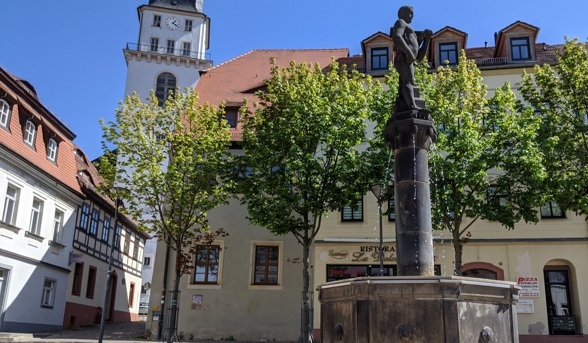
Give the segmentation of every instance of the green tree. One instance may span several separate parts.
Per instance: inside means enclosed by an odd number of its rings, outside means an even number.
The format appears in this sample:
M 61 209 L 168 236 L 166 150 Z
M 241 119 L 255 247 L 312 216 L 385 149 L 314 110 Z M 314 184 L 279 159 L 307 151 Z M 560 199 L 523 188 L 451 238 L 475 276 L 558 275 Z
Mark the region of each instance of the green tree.
M 544 182 L 544 188 L 549 194 L 548 200 L 556 202 L 562 211 L 570 210 L 583 214 L 588 214 L 588 123 L 587 119 L 588 111 L 588 52 L 584 43 L 580 43 L 576 40 L 566 40 L 563 50 L 558 57 L 558 65 L 554 67 L 546 64 L 534 67 L 534 74 L 524 73 L 521 85 L 521 92 L 527 105 L 532 108 L 541 120 L 540 137 L 540 147 L 545 157 L 550 162 L 545 164 L 546 172 L 548 176 Z
M 292 234 L 302 246 L 303 260 L 303 313 L 301 338 L 307 343 L 311 339 L 309 309 L 310 262 L 309 258 L 310 248 L 321 227 L 322 218 L 330 211 L 337 211 L 354 200 L 364 192 L 364 186 L 358 178 L 361 161 L 355 148 L 364 140 L 366 128 L 365 121 L 370 111 L 372 99 L 381 87 L 377 82 L 354 71 L 350 72 L 333 62 L 324 72 L 318 64 L 314 65 L 292 63 L 286 68 L 281 68 L 272 63 L 271 77 L 267 82 L 267 92 L 257 92 L 259 101 L 253 113 L 246 113 L 244 117 L 243 148 L 245 152 L 244 162 L 251 174 L 242 183 L 242 202 L 248 206 L 249 218 L 253 224 L 262 226 L 277 235 Z
M 104 158 L 99 162 L 106 173 L 105 178 L 129 189 L 124 194 L 126 209 L 138 223 L 140 228 L 154 233 L 175 253 L 174 278 L 171 303 L 171 313 L 176 314 L 179 282 L 182 275 L 189 273 L 193 266 L 192 260 L 197 243 L 210 243 L 215 237 L 226 234 L 221 228 L 213 232 L 206 218 L 207 212 L 226 201 L 230 184 L 220 181 L 229 159 L 228 150 L 230 139 L 229 127 L 225 121 L 221 120 L 222 110 L 209 106 L 198 105 L 198 95 L 187 88 L 185 93 L 176 92 L 175 96 L 170 96 L 163 107 L 158 106 L 157 98 L 152 94 L 149 102 L 144 104 L 136 94 L 125 99 L 116 112 L 116 122 L 101 123 L 105 142 L 117 147 L 117 167 L 108 167 L 108 159 Z M 177 316 L 171 315 L 167 342 L 171 342 Z
M 522 220 L 526 222 L 538 222 L 537 210 L 544 198 L 542 183 L 545 176 L 542 163 L 543 159 L 539 148 L 538 135 L 539 121 L 532 110 L 518 110 L 516 96 L 507 84 L 496 89 L 495 93 L 489 98 L 479 70 L 473 60 L 467 60 L 463 51 L 456 67 L 439 67 L 421 86 L 425 93 L 427 105 L 438 128 L 438 139 L 430 154 L 431 199 L 434 228 L 451 232 L 455 255 L 455 274 L 461 275 L 463 246 L 471 236 L 472 226 L 479 218 L 498 222 L 508 229 L 514 229 L 516 223 Z

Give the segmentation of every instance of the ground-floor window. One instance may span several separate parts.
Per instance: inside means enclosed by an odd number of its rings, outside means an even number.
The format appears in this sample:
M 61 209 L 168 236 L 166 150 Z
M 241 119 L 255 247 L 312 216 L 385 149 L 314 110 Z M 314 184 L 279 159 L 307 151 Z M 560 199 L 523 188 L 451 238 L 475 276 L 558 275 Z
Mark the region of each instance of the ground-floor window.
M 194 275 L 193 283 L 212 284 L 217 284 L 218 282 L 220 251 L 220 246 L 216 245 L 198 245 L 196 249 L 196 253 Z
M 326 268 L 327 272 L 326 279 L 327 282 L 359 277 L 374 276 L 380 276 L 380 268 L 379 264 L 372 264 L 370 265 L 327 265 Z M 384 265 L 384 276 L 393 276 L 397 275 L 397 265 Z M 435 275 L 441 275 L 441 265 L 434 265 Z
M 255 246 L 254 285 L 278 285 L 279 252 L 279 246 Z
M 549 321 L 549 335 L 575 335 L 577 332 L 576 317 L 573 311 L 570 287 L 570 274 L 569 269 L 565 266 L 549 266 L 544 268 L 545 289 L 548 315 Z

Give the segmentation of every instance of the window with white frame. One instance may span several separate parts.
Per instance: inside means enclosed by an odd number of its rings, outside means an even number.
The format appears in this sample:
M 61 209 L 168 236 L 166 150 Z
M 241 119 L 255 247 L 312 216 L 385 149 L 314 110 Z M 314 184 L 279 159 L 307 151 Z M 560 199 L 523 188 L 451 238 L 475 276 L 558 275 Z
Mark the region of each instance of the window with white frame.
M 32 205 L 30 223 L 29 232 L 34 234 L 36 235 L 40 235 L 41 223 L 43 207 L 43 201 L 38 198 L 34 197 Z
M 10 117 L 10 113 L 11 113 L 9 104 L 5 101 L 0 99 L 0 126 L 7 128 L 9 127 Z
M 173 40 L 167 40 L 167 47 L 166 52 L 170 54 L 172 54 L 174 53 L 175 41 Z
M 54 139 L 50 138 L 47 145 L 47 159 L 54 162 L 56 161 L 58 146 L 57 142 Z
M 79 227 L 85 231 L 87 230 L 88 226 L 90 211 L 90 207 L 87 203 L 83 203 L 81 208 L 80 217 Z
M 190 42 L 183 42 L 182 53 L 183 56 L 190 56 L 191 44 Z
M 108 242 L 109 238 L 111 221 L 109 217 L 105 217 L 103 221 L 102 235 L 101 236 L 102 241 L 107 242 Z
M 52 240 L 59 243 L 61 240 L 63 225 L 64 216 L 64 212 L 60 210 L 56 209 L 55 212 L 54 216 L 53 229 L 53 238 Z
M 191 20 L 185 20 L 185 31 L 192 31 L 193 25 L 193 21 Z
M 56 290 L 56 280 L 46 278 L 44 281 L 41 304 L 42 307 L 53 307 L 54 305 L 55 296 Z
M 14 225 L 16 224 L 16 219 L 18 206 L 18 202 L 20 191 L 20 189 L 14 186 L 9 184 L 7 188 L 5 199 L 4 206 L 2 221 L 7 224 Z
M 100 217 L 100 212 L 97 208 L 93 209 L 90 221 L 89 234 L 95 236 L 97 235 L 98 225 Z
M 150 41 L 150 51 L 157 51 L 159 47 L 159 38 L 152 37 Z
M 25 127 L 24 137 L 24 142 L 32 147 L 34 146 L 35 139 L 36 133 L 36 127 L 34 123 L 30 120 L 27 120 Z

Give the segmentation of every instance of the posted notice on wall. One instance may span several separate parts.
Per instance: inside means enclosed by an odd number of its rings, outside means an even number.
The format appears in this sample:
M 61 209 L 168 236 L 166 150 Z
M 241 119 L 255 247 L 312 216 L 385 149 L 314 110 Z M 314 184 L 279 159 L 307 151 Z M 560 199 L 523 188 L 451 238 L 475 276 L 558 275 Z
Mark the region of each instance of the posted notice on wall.
M 521 288 L 519 295 L 521 297 L 531 297 L 536 298 L 540 297 L 539 281 L 537 277 L 518 277 L 518 284 Z
M 534 313 L 534 300 L 518 300 L 516 305 L 517 313 Z

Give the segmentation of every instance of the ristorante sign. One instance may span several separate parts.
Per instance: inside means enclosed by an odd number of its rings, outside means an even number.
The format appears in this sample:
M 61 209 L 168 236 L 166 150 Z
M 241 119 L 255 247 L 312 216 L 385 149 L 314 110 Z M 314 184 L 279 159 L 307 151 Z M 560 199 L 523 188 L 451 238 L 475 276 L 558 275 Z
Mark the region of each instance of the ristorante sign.
M 351 257 L 350 262 L 376 262 L 380 260 L 380 246 L 360 246 L 359 249 L 350 253 L 346 250 L 329 250 L 329 257 L 340 260 L 347 259 Z M 396 262 L 395 248 L 390 246 L 383 246 L 382 248 L 383 260 L 386 262 Z

